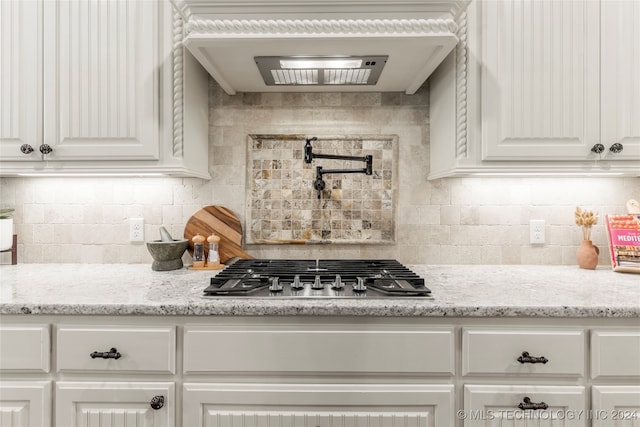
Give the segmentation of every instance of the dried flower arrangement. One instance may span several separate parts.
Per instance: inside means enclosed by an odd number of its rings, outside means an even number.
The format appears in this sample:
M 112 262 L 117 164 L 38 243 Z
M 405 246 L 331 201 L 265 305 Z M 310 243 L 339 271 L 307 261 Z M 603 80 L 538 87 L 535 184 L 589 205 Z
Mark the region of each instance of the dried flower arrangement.
M 582 210 L 580 207 L 576 207 L 575 213 L 574 215 L 576 224 L 582 227 L 583 239 L 586 240 L 590 240 L 591 229 L 593 225 L 597 224 L 598 218 L 597 214 L 592 211 Z

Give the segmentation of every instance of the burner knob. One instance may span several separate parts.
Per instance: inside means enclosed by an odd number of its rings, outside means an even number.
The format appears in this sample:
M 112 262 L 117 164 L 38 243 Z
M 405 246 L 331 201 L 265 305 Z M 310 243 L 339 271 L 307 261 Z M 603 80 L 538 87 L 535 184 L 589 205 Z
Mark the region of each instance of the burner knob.
M 362 277 L 357 277 L 356 283 L 353 286 L 353 290 L 357 292 L 363 292 L 367 290 L 367 288 Z
M 271 278 L 271 283 L 269 287 L 269 291 L 274 292 L 279 292 L 283 290 L 283 288 L 282 284 L 279 283 L 279 277 L 275 277 Z
M 316 289 L 317 290 L 325 288 L 321 281 L 321 279 L 319 275 L 317 275 L 315 276 L 315 280 L 312 284 L 312 289 Z
M 291 284 L 291 288 L 295 290 L 299 290 L 304 288 L 304 284 L 300 281 L 300 276 L 295 274 L 293 282 Z
M 332 288 L 335 290 L 340 290 L 344 289 L 344 284 L 341 279 L 340 275 L 336 275 L 335 280 L 332 284 Z

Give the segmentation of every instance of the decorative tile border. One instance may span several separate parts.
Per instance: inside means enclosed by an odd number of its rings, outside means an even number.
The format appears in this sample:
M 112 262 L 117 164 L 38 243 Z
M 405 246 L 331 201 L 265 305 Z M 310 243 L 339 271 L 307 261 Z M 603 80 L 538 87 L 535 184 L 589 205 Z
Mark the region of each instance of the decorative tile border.
M 306 135 L 248 135 L 246 238 L 248 244 L 343 243 L 372 244 L 395 242 L 396 232 L 395 208 L 397 191 L 397 135 L 365 135 L 317 136 L 318 140 L 312 143 L 314 153 L 354 156 L 373 155 L 373 175 L 357 174 L 328 174 L 323 176 L 326 186 L 319 200 L 313 185 L 317 165 L 327 169 L 355 169 L 364 168 L 364 162 L 327 159 L 316 159 L 310 164 L 304 163 L 304 148 Z

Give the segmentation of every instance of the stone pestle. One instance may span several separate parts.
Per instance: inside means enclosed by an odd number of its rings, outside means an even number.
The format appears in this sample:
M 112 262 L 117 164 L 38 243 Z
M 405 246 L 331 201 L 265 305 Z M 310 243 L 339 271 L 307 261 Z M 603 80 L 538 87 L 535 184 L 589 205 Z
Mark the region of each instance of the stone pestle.
M 160 229 L 161 242 L 173 242 L 174 240 L 170 234 L 166 229 L 165 227 L 161 226 Z

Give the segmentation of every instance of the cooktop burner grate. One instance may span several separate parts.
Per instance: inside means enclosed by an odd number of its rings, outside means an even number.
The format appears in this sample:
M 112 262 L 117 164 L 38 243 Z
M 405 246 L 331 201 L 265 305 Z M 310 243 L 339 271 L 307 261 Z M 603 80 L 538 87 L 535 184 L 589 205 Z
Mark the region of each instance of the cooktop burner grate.
M 263 297 L 278 298 L 289 297 L 326 298 L 357 298 L 430 297 L 431 291 L 425 285 L 424 280 L 412 271 L 395 260 L 288 260 L 242 259 L 227 267 L 210 280 L 210 285 L 204 291 L 206 296 Z

